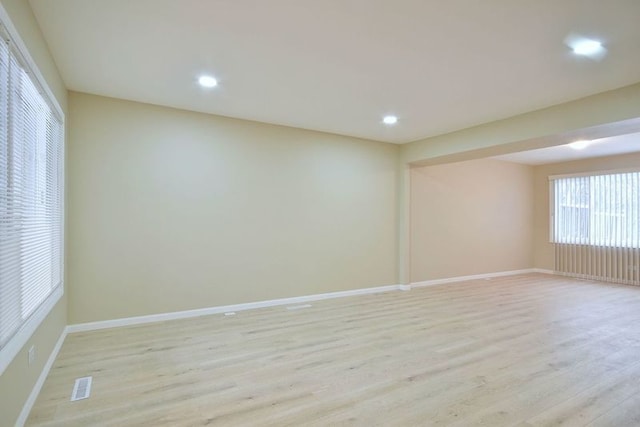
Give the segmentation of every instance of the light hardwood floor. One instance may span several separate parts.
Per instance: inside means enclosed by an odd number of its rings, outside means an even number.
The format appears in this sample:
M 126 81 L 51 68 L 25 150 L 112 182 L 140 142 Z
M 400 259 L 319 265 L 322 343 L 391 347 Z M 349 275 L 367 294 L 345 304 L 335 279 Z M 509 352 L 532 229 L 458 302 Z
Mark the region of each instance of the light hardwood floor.
M 457 283 L 412 290 L 313 302 L 313 307 L 290 311 L 283 307 L 238 312 L 234 317 L 219 315 L 69 335 L 30 415 L 27 426 L 143 426 L 240 425 L 315 426 L 353 425 L 364 426 L 512 426 L 640 426 L 640 288 L 605 284 L 534 274 Z M 69 402 L 75 377 L 93 375 L 92 396 L 85 401 Z

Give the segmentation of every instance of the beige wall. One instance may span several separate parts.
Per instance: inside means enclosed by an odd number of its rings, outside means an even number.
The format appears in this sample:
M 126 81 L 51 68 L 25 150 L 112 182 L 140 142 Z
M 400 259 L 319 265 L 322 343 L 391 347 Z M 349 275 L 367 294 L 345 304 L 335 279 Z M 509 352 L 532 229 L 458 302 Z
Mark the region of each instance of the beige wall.
M 587 126 L 591 136 L 635 127 L 640 113 L 640 84 L 543 110 L 398 147 L 356 139 L 204 115 L 73 93 L 67 121 L 71 141 L 67 165 L 67 292 L 0 378 L 0 426 L 13 424 L 68 319 L 73 323 L 388 284 L 411 277 L 413 281 L 530 267 L 531 255 L 524 244 L 515 248 L 515 242 L 528 240 L 526 230 L 512 218 L 526 219 L 527 168 L 515 166 L 488 167 L 490 161 L 469 164 L 461 172 L 481 194 L 467 193 L 469 183 L 446 171 L 461 165 L 443 165 L 431 170 L 455 191 L 449 195 L 437 187 L 433 190 L 443 205 L 423 196 L 419 186 L 411 187 L 403 170 L 407 162 L 441 162 L 448 157 L 471 158 L 554 144 Z M 26 0 L 0 0 L 66 114 L 68 94 Z M 550 269 L 546 240 L 546 200 L 539 189 L 541 168 L 536 168 L 535 265 Z M 469 206 L 476 210 L 479 197 L 483 221 L 473 220 L 466 231 L 450 226 L 457 219 L 468 219 Z M 454 242 L 488 242 L 490 250 L 472 245 L 433 245 L 443 239 L 439 224 L 452 233 Z M 511 199 L 499 209 L 502 200 L 479 184 L 486 181 Z M 428 174 L 417 168 L 411 172 L 412 183 L 429 184 Z M 35 344 L 39 356 L 29 368 L 25 349 Z M 409 212 L 409 194 L 414 195 L 415 204 Z M 608 122 L 632 121 L 610 127 Z M 514 178 L 501 181 L 496 174 Z M 410 242 L 410 225 L 416 231 Z M 414 253 L 408 266 L 409 247 Z M 625 157 L 621 163 L 639 160 Z M 459 209 L 445 211 L 446 204 Z
M 536 268 L 554 270 L 554 247 L 549 241 L 549 187 L 548 176 L 596 171 L 603 171 L 636 167 L 640 166 L 640 153 L 629 154 L 558 163 L 534 167 L 535 190 L 534 239 L 534 264 Z
M 65 294 L 58 303 L 0 377 L 0 426 L 10 426 L 14 424 L 25 402 L 44 366 L 67 321 L 66 312 L 67 298 Z M 49 52 L 36 21 L 26 0 L 1 0 L 2 6 L 9 15 L 21 38 L 46 81 L 65 113 L 67 101 L 67 92 Z M 36 360 L 30 367 L 28 364 L 27 349 L 33 345 L 36 349 Z
M 411 168 L 411 281 L 415 282 L 460 276 L 532 268 L 533 167 L 487 159 L 483 159 L 442 165 Z
M 66 299 L 64 296 L 53 309 L 34 333 L 28 343 L 16 356 L 13 361 L 0 377 L 0 426 L 13 426 L 36 382 L 46 362 L 61 334 L 67 320 L 67 308 Z M 32 345 L 36 345 L 36 362 L 29 367 L 28 360 L 28 349 Z
M 68 179 L 69 323 L 85 322 L 384 285 L 396 284 L 396 167 L 399 148 L 395 145 L 219 117 L 71 92 Z

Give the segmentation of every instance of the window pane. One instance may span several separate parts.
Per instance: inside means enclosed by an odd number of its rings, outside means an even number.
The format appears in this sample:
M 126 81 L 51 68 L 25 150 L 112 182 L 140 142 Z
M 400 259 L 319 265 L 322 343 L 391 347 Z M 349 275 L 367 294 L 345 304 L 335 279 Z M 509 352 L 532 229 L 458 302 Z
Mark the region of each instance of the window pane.
M 554 183 L 555 196 L 553 232 L 554 242 L 563 243 L 613 247 L 625 247 L 638 248 L 640 244 L 640 172 L 626 173 L 557 179 Z
M 62 177 L 63 123 L 56 115 L 32 78 L 14 47 L 3 36 L 0 48 L 0 350 L 7 343 L 34 312 L 62 282 L 62 208 L 63 198 Z

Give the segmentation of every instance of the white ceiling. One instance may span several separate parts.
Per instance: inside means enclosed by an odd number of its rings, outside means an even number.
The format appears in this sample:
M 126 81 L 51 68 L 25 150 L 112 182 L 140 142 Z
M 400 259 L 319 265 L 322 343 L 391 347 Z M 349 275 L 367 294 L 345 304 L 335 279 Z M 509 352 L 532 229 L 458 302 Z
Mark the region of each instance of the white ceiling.
M 640 1 L 636 0 L 446 0 L 93 0 L 29 0 L 65 82 L 72 90 L 234 117 L 399 143 L 407 142 L 538 109 L 640 81 Z M 601 62 L 573 55 L 562 42 L 570 34 L 601 39 L 609 51 Z M 211 73 L 221 81 L 217 89 L 203 91 L 194 83 L 199 73 Z M 401 119 L 395 127 L 385 127 L 380 120 L 385 113 L 394 113 Z
M 567 145 L 563 145 L 515 153 L 493 157 L 495 159 L 530 165 L 538 165 L 589 158 L 631 153 L 640 152 L 640 133 L 629 134 L 592 140 L 590 145 L 580 150 L 573 149 Z

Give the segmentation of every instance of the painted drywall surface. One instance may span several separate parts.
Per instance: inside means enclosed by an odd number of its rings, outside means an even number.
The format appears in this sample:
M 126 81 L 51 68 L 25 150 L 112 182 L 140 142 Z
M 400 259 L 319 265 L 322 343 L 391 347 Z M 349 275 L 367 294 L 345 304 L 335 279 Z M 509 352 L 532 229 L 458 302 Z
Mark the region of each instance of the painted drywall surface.
M 411 283 L 410 257 L 411 249 L 410 243 L 411 241 L 411 233 L 410 210 L 411 167 L 399 161 L 398 167 L 397 222 L 397 248 L 398 284 L 406 285 Z
M 452 277 L 532 268 L 533 167 L 487 159 L 441 165 L 411 168 L 411 281 L 415 282 Z
M 69 97 L 70 107 L 68 228 L 70 323 L 85 322 L 392 284 L 396 284 L 396 200 L 398 147 L 394 145 L 201 114 L 71 92 Z
M 47 360 L 67 322 L 66 311 L 67 298 L 65 294 L 60 300 L 0 377 L 0 426 L 13 426 L 21 411 Z M 66 112 L 67 100 L 67 92 L 28 3 L 26 0 L 2 0 L 0 3 L 9 15 L 13 24 L 33 59 L 64 112 Z M 33 344 L 36 349 L 36 361 L 29 367 L 27 352 Z
M 439 136 L 404 144 L 401 149 L 401 158 L 404 163 L 429 164 L 467 160 L 563 144 L 572 139 L 594 139 L 631 132 L 640 128 L 640 82 L 633 85 L 594 95 L 574 101 L 527 113 Z
M 538 268 L 554 270 L 554 246 L 549 242 L 550 230 L 549 182 L 547 178 L 551 175 L 558 175 L 599 171 L 607 171 L 619 169 L 634 168 L 640 167 L 640 153 L 612 156 L 543 165 L 534 167 L 534 195 L 535 199 L 534 222 L 534 266 Z
M 0 377 L 0 426 L 13 426 L 21 411 L 40 374 L 63 330 L 67 320 L 67 300 L 63 297 L 54 307 L 34 333 L 29 341 L 16 356 L 13 361 Z M 32 365 L 28 365 L 28 350 L 31 345 L 35 345 L 36 357 L 35 361 Z M 69 394 L 74 384 L 69 384 Z

